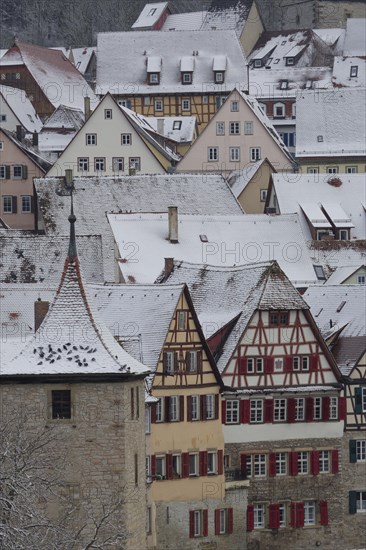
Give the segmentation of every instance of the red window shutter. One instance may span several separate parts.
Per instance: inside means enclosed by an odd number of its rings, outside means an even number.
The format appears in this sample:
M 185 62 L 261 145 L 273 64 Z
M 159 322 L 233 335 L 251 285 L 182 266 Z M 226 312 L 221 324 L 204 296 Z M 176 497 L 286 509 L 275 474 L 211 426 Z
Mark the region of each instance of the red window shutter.
M 217 454 L 218 466 L 218 475 L 222 475 L 223 473 L 223 450 L 218 450 Z
M 207 474 L 207 452 L 205 451 L 200 451 L 199 454 L 199 475 L 202 476 L 206 476 Z
M 189 514 L 189 536 L 190 538 L 194 538 L 194 511 L 190 511 Z
M 324 398 L 323 396 L 322 405 L 323 407 L 322 414 L 324 422 L 329 420 L 330 410 L 330 398 L 326 396 Z
M 271 477 L 275 477 L 276 475 L 276 453 L 272 452 L 270 453 L 269 454 L 269 476 Z
M 151 455 L 151 474 L 153 478 L 155 477 L 156 473 L 156 457 L 155 455 Z
M 311 471 L 312 475 L 318 475 L 319 473 L 319 451 L 315 450 L 316 451 L 311 451 L 310 455 L 310 459 Z
M 200 398 L 200 419 L 201 421 L 205 421 L 206 419 L 206 395 L 201 395 Z
M 247 373 L 247 358 L 245 357 L 239 357 L 238 362 L 238 367 L 239 375 L 246 375 Z
M 332 450 L 332 458 L 331 456 L 332 464 L 332 472 L 333 474 L 337 474 L 339 471 L 339 452 L 336 448 L 335 450 Z
M 278 504 L 269 504 L 268 508 L 269 510 L 269 528 L 272 529 L 278 529 L 280 525 L 279 506 Z
M 183 453 L 182 454 L 182 477 L 184 478 L 188 478 L 189 476 L 189 453 L 185 452 Z
M 192 396 L 187 396 L 187 421 L 192 421 Z
M 296 504 L 296 527 L 304 527 L 304 503 L 302 502 L 300 502 Z
M 314 371 L 318 370 L 319 355 L 317 354 L 315 354 L 310 356 L 310 372 L 314 372 Z
M 214 418 L 217 419 L 219 418 L 219 394 L 215 394 L 215 405 Z
M 254 528 L 254 509 L 253 505 L 248 505 L 247 508 L 247 531 L 252 531 Z
M 346 420 L 347 403 L 346 398 L 347 397 L 339 397 L 338 400 L 338 414 L 339 420 Z
M 222 399 L 221 404 L 222 423 L 222 424 L 226 424 L 226 403 L 225 399 Z
M 264 419 L 265 423 L 272 423 L 273 421 L 273 407 L 274 403 L 273 399 L 267 399 L 265 400 L 264 401 Z
M 172 455 L 173 454 L 170 453 L 166 454 L 166 467 L 167 479 L 169 480 L 173 479 L 173 468 L 172 459 Z
M 240 422 L 243 423 L 249 423 L 250 419 L 250 401 L 248 400 L 241 400 L 240 403 Z
M 320 503 L 320 524 L 325 526 L 328 525 L 328 506 L 327 501 L 321 500 Z
M 306 422 L 310 422 L 313 421 L 314 413 L 314 401 L 312 397 L 306 397 L 305 401 L 306 403 Z
M 241 454 L 240 457 L 240 466 L 241 472 L 243 476 L 246 476 L 247 468 L 247 455 L 243 454 Z
M 163 352 L 163 373 L 166 374 L 167 370 L 167 352 Z
M 202 352 L 200 349 L 197 353 L 197 371 L 200 375 L 202 372 Z
M 180 421 L 184 421 L 185 417 L 184 412 L 184 396 L 180 396 L 179 409 L 179 419 Z
M 203 511 L 203 536 L 206 537 L 208 536 L 208 510 L 206 509 L 204 510 Z
M 290 505 L 290 526 L 294 528 L 295 526 L 296 528 L 296 503 L 292 502 Z
M 215 535 L 220 535 L 220 510 L 218 509 L 216 509 L 214 514 L 215 516 Z
M 273 373 L 274 367 L 274 358 L 272 357 L 265 357 L 264 360 L 264 366 L 265 372 L 266 374 L 270 374 Z
M 293 368 L 293 356 L 289 355 L 285 357 L 284 364 L 284 371 L 287 373 L 292 372 Z
M 290 453 L 290 459 L 289 463 L 290 469 L 290 475 L 295 476 L 298 474 L 298 454 L 296 451 Z
M 156 403 L 153 403 L 151 406 L 151 423 L 155 423 L 156 421 Z
M 287 401 L 287 420 L 290 424 L 291 423 L 295 422 L 296 412 L 296 403 L 295 398 L 289 398 Z
M 228 534 L 232 534 L 233 532 L 233 508 L 229 508 L 227 509 L 228 519 Z
M 165 421 L 166 422 L 170 422 L 170 397 L 165 395 L 164 402 Z

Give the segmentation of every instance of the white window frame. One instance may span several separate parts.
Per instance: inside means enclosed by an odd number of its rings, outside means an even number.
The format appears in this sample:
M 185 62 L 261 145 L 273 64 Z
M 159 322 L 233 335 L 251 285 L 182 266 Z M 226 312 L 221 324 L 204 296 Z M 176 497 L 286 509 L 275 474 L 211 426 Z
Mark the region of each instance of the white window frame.
M 159 73 L 155 72 L 153 73 L 149 73 L 149 84 L 159 84 Z
M 180 400 L 179 396 L 170 396 L 169 411 L 170 421 L 173 422 L 178 422 L 180 419 L 180 409 L 179 411 Z
M 200 396 L 198 395 L 195 395 L 191 396 L 191 417 L 192 421 L 196 421 L 200 420 Z
M 287 399 L 275 398 L 274 401 L 274 414 L 273 418 L 274 422 L 286 422 L 287 418 Z
M 351 66 L 350 69 L 350 77 L 353 78 L 354 78 L 358 76 L 358 66 Z
M 115 173 L 119 173 L 124 171 L 124 158 L 122 157 L 113 157 L 112 160 L 112 168 Z
M 337 166 L 330 166 L 326 168 L 326 173 L 331 174 L 337 174 L 339 170 Z
M 320 450 L 319 453 L 319 473 L 330 473 L 330 459 L 331 459 L 330 455 L 330 451 L 326 450 Z
M 227 509 L 220 509 L 219 512 L 219 534 L 221 535 L 226 534 L 228 530 L 227 521 Z
M 295 398 L 295 421 L 304 421 L 305 419 L 305 398 Z
M 238 424 L 239 422 L 239 400 L 229 399 L 227 400 L 226 401 L 226 416 L 225 423 L 228 424 Z
M 255 479 L 256 478 L 262 477 L 266 477 L 267 465 L 267 455 L 262 453 L 258 454 L 254 454 L 253 467 L 253 471 Z
M 182 477 L 182 466 L 181 453 L 172 453 L 172 462 L 173 476 L 177 476 L 175 477 L 180 478 Z
M 191 84 L 192 82 L 192 74 L 189 72 L 183 72 L 182 75 L 182 82 L 185 84 Z
M 9 214 L 13 213 L 13 201 L 12 196 L 6 195 L 5 195 L 1 198 L 3 199 L 2 203 L 3 213 L 5 214 Z
M 357 491 L 356 506 L 356 513 L 365 513 L 366 511 L 366 491 Z
M 316 420 L 321 420 L 323 415 L 322 414 L 323 402 L 322 397 L 315 397 L 314 400 L 314 410 L 313 419 Z
M 203 517 L 202 510 L 195 510 L 193 514 L 193 531 L 194 537 L 201 537 L 203 534 Z
M 86 136 L 86 145 L 89 146 L 96 146 L 97 144 L 97 134 L 95 133 L 87 133 Z
M 173 374 L 175 370 L 175 351 L 165 351 L 165 358 L 164 373 L 167 374 Z
M 264 361 L 262 357 L 257 357 L 255 361 L 256 371 L 257 374 L 263 374 L 264 372 Z
M 331 398 L 330 396 L 329 415 L 329 419 L 332 420 L 337 420 L 338 418 L 338 397 L 334 396 L 332 396 Z
M 151 409 L 150 407 L 146 407 L 145 410 L 145 434 L 150 434 L 151 432 Z
M 229 147 L 229 161 L 232 162 L 240 162 L 240 147 Z
M 2 179 L 6 179 L 6 166 L 4 165 L 0 165 L 0 177 L 1 181 Z
M 358 167 L 356 166 L 347 166 L 346 169 L 346 173 L 351 174 L 359 173 L 358 172 Z
M 233 112 L 239 112 L 239 101 L 237 100 L 232 100 L 230 103 L 230 111 Z
M 263 423 L 264 417 L 264 403 L 263 399 L 251 399 L 250 402 L 250 422 L 251 424 L 258 423 Z
M 78 157 L 78 171 L 81 172 L 88 172 L 89 170 L 89 157 Z
M 156 455 L 156 471 L 155 476 L 156 480 L 162 480 L 166 479 L 166 456 L 165 454 L 163 455 Z M 158 474 L 158 462 L 160 466 L 161 464 L 161 473 Z
M 287 524 L 287 507 L 286 503 L 279 503 L 279 527 L 282 528 L 286 528 Z
M 141 157 L 129 157 L 129 169 L 137 171 L 140 171 L 141 169 Z
M 319 174 L 319 168 L 317 167 L 308 167 L 307 169 L 307 173 L 310 174 Z
M 130 133 L 121 133 L 121 145 L 125 146 L 129 146 L 132 145 L 132 134 Z
M 155 420 L 157 423 L 164 422 L 164 402 L 163 398 L 158 398 L 158 400 L 156 403 L 156 418 Z
M 223 121 L 220 121 L 216 122 L 216 134 L 217 136 L 221 136 L 225 135 L 225 122 Z
M 276 457 L 276 476 L 280 476 L 287 475 L 287 452 L 277 452 L 275 453 Z
M 112 109 L 104 109 L 104 118 L 108 120 L 111 120 L 113 115 L 112 114 Z
M 229 135 L 240 135 L 240 121 L 230 121 L 229 124 Z
M 181 130 L 182 125 L 182 121 L 180 120 L 175 120 L 173 123 L 173 130 Z
M 177 322 L 177 330 L 180 331 L 186 331 L 187 329 L 187 311 L 180 310 L 182 311 L 178 311 Z
M 356 440 L 356 461 L 359 462 L 366 462 L 366 439 L 362 440 Z
M 191 102 L 189 98 L 183 98 L 182 100 L 181 107 L 182 111 L 190 111 L 191 109 Z
M 315 501 L 305 501 L 304 504 L 304 526 L 310 526 L 315 525 L 316 521 L 316 506 Z
M 357 284 L 361 284 L 362 285 L 366 284 L 366 275 L 362 274 L 357 276 Z
M 189 358 L 188 363 L 188 373 L 196 373 L 198 369 L 198 352 L 195 350 L 191 350 L 187 352 Z
M 219 147 L 215 146 L 209 146 L 208 149 L 208 162 L 214 162 L 219 161 Z
M 224 81 L 224 75 L 223 71 L 216 71 L 215 74 L 215 83 L 223 83 Z
M 261 148 L 259 147 L 251 147 L 249 151 L 250 151 L 250 161 L 252 162 L 256 162 L 260 160 L 261 160 Z
M 217 451 L 208 451 L 207 454 L 207 474 L 210 475 L 217 475 Z
M 204 397 L 206 397 L 206 420 L 211 420 L 215 418 L 215 395 L 213 394 L 208 394 Z
M 264 529 L 265 527 L 265 505 L 263 504 L 256 504 L 253 506 L 254 518 L 254 529 Z
M 12 179 L 17 180 L 21 180 L 22 178 L 23 171 L 22 169 L 22 165 L 14 165 L 10 168 L 12 168 Z M 18 174 L 17 176 L 16 172 L 17 170 Z
M 164 110 L 164 106 L 163 101 L 162 99 L 155 99 L 154 102 L 154 110 L 160 112 L 162 112 Z
M 106 168 L 106 161 L 105 157 L 95 157 L 94 160 L 94 171 L 97 172 L 105 172 Z
M 298 474 L 301 475 L 308 475 L 309 473 L 309 452 L 307 451 L 298 451 Z
M 192 452 L 194 453 L 189 453 L 189 477 L 196 477 L 199 475 L 198 464 L 198 456 L 199 456 L 197 452 Z
M 244 135 L 253 135 L 253 121 L 244 121 Z
M 29 195 L 23 195 L 21 198 L 21 212 L 22 214 L 26 214 L 31 213 L 32 207 L 32 197 Z M 25 208 L 25 199 L 29 199 L 28 200 L 27 208 Z
M 273 106 L 273 118 L 284 118 L 285 116 L 285 104 L 282 102 L 275 102 Z M 277 109 L 281 109 L 281 114 L 277 114 Z

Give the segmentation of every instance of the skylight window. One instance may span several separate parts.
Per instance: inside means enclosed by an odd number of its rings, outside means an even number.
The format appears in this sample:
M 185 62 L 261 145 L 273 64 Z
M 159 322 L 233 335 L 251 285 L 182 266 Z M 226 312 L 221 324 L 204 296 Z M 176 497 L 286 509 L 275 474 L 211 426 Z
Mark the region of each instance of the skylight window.
M 314 270 L 318 280 L 326 280 L 326 279 L 323 268 L 321 265 L 314 265 Z M 319 310 L 321 311 L 317 314 L 319 315 L 322 310 Z
M 288 89 L 288 80 L 281 80 L 280 83 L 280 88 L 281 90 L 285 90 Z
M 156 8 L 152 8 L 152 10 L 151 8 L 148 14 L 149 16 L 153 16 L 156 12 Z
M 346 303 L 346 301 L 342 301 L 340 305 L 338 307 L 336 311 L 339 312 L 341 311 Z
M 318 135 L 317 138 L 318 143 L 319 142 L 323 142 L 323 135 Z
M 308 80 L 305 85 L 306 90 L 307 89 L 311 89 L 313 84 L 313 81 L 312 80 Z
M 208 242 L 208 238 L 207 235 L 204 234 L 200 234 L 200 238 L 201 242 L 206 242 L 204 243 Z

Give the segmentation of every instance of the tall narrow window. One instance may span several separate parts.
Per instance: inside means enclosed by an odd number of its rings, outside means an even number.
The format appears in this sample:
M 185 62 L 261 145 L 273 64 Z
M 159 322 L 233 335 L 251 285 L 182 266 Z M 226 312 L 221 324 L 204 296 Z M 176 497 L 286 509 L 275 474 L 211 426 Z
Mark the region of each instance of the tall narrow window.
M 52 419 L 71 419 L 71 390 L 54 390 L 51 392 L 52 404 Z

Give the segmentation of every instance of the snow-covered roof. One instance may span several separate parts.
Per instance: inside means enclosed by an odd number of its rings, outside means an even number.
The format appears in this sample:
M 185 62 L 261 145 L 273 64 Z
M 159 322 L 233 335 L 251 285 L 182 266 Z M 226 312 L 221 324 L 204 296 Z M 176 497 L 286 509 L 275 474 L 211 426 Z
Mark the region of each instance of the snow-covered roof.
M 80 73 L 71 62 L 65 57 L 61 51 L 30 44 L 17 42 L 0 60 L 0 67 L 16 65 L 25 65 L 37 83 L 55 108 L 61 104 L 77 108 L 83 109 L 85 96 L 90 97 L 92 108 L 94 108 L 98 102 L 97 98 L 92 90 Z
M 1 95 L 26 131 L 31 133 L 40 131 L 42 127 L 42 123 L 31 102 L 25 91 L 8 86 L 0 85 L 0 93 Z
M 8 50 L 9 49 L 0 49 L 0 58 L 2 58 Z
M 250 164 L 246 166 L 241 170 L 232 172 L 228 177 L 228 181 L 234 194 L 236 198 L 238 198 L 255 175 L 267 159 L 265 158 L 261 160 Z
M 308 243 L 309 253 L 314 265 L 322 265 L 325 275 L 328 277 L 333 273 L 335 269 L 341 266 L 354 265 L 363 265 L 366 261 L 366 241 L 364 240 L 345 241 L 341 240 L 330 240 L 310 241 L 309 239 Z
M 68 375 L 78 375 L 84 376 L 110 374 L 124 376 L 147 375 L 150 371 L 136 360 L 126 353 L 113 337 L 100 318 L 95 310 L 83 280 L 82 272 L 76 248 L 74 227 L 75 217 L 72 212 L 70 218 L 71 228 L 68 253 L 65 261 L 59 286 L 54 300 L 39 329 L 22 350 L 12 361 L 1 365 L 1 376 Z
M 309 157 L 360 156 L 366 155 L 366 112 L 365 89 L 356 89 L 336 88 L 332 90 L 319 90 L 315 95 L 313 91 L 303 92 L 298 96 L 296 104 L 296 157 L 301 158 Z
M 366 195 L 366 183 L 364 174 L 336 174 L 337 178 L 342 184 L 337 186 L 328 183 L 333 181 L 331 174 L 291 174 L 280 172 L 272 175 L 274 190 L 281 214 L 298 213 L 303 230 L 308 239 L 312 237 L 302 211 L 314 227 L 331 228 L 330 219 L 336 227 L 351 227 L 351 237 L 357 239 L 366 239 L 366 216 L 362 201 Z
M 202 30 L 234 30 L 240 36 L 247 21 L 253 2 L 253 0 L 225 0 L 225 2 L 218 0 L 211 0 L 211 2 L 202 25 Z
M 98 313 L 115 338 L 138 360 L 142 362 L 151 369 L 155 371 L 168 332 L 171 321 L 184 285 L 125 285 L 89 285 L 89 292 Z
M 166 212 L 169 206 L 176 205 L 181 213 L 204 214 L 239 214 L 243 211 L 222 176 L 216 175 L 208 175 L 203 178 L 201 173 L 197 175 L 176 174 L 172 175 L 159 175 L 100 178 L 94 177 L 74 178 L 74 206 L 78 221 L 78 235 L 88 235 L 97 232 L 102 234 L 105 280 L 114 282 L 113 269 L 114 246 L 112 233 L 106 217 L 106 212 Z M 67 217 L 69 197 L 60 195 L 60 193 L 68 194 L 63 187 L 63 180 L 58 178 L 42 178 L 35 181 L 36 190 L 47 233 L 66 235 L 68 231 Z
M 63 105 L 59 105 L 56 109 L 44 123 L 43 130 L 48 130 L 52 129 L 57 130 L 62 129 L 73 130 L 77 130 L 83 125 L 84 121 L 84 114 L 83 110 L 74 108 L 67 106 Z
M 0 134 L 2 133 L 6 135 L 9 140 L 19 149 L 35 164 L 40 168 L 43 173 L 47 172 L 51 166 L 51 164 L 49 161 L 39 154 L 37 148 L 33 146 L 29 140 L 25 139 L 21 142 L 15 137 L 15 131 L 14 133 L 0 127 Z
M 98 94 L 105 94 L 109 92 L 114 95 L 126 95 L 133 82 L 135 93 L 143 94 L 176 93 L 180 92 L 185 94 L 189 93 L 209 91 L 225 92 L 237 86 L 242 89 L 246 88 L 246 61 L 239 41 L 234 31 L 179 31 L 174 34 L 174 50 L 172 50 L 172 36 L 170 32 L 152 31 L 132 31 L 130 32 L 120 32 L 98 33 L 97 62 L 97 79 L 96 88 Z M 162 61 L 160 80 L 159 84 L 149 85 L 147 81 L 147 68 L 146 64 L 148 59 L 160 57 Z M 187 85 L 182 83 L 180 69 L 181 58 L 188 56 L 195 56 L 195 65 L 193 75 L 192 84 Z M 214 84 L 214 77 L 213 66 L 214 56 L 224 55 L 228 58 L 224 84 Z M 119 55 L 122 50 L 124 55 Z
M 2 231 L 0 235 L 1 250 L 0 255 L 0 283 L 40 283 L 54 287 L 58 284 L 62 272 L 64 259 L 67 249 L 68 239 L 64 236 L 58 236 L 23 234 L 18 232 L 14 234 L 10 231 Z M 82 236 L 78 237 L 79 254 L 81 259 L 86 280 L 90 282 L 103 282 L 103 261 L 101 237 L 93 235 L 91 231 L 88 236 Z M 52 223 L 51 216 L 48 223 Z
M 125 107 L 120 107 L 126 112 L 132 112 L 138 119 L 142 127 L 148 132 L 153 132 L 158 134 L 178 143 L 189 143 L 193 141 L 193 139 L 196 127 L 196 117 L 192 116 L 168 116 L 164 117 L 144 116 L 129 110 Z
M 299 95 L 299 91 L 306 89 L 306 86 L 311 84 L 311 90 L 328 89 L 332 87 L 332 69 L 328 67 L 284 67 L 280 69 L 275 69 L 276 65 L 269 70 L 262 68 L 256 68 L 250 67 L 249 76 L 249 93 L 258 99 L 285 98 L 295 98 Z
M 313 316 L 324 338 L 341 330 L 336 342 L 331 349 L 334 356 L 343 374 L 347 375 L 366 348 L 366 293 L 363 285 L 317 285 L 308 288 L 304 295 L 305 301 L 309 304 Z
M 161 30 L 166 31 L 177 30 L 175 31 L 186 30 L 201 30 L 206 16 L 208 11 L 196 11 L 198 12 L 179 13 L 169 14 L 164 23 Z
M 178 212 L 178 243 L 171 243 L 168 238 L 168 213 L 152 214 L 109 214 L 108 218 L 119 250 L 121 270 L 126 280 L 144 283 L 153 282 L 159 274 L 164 264 L 164 258 L 171 257 L 194 263 L 206 263 L 219 266 L 230 266 L 276 259 L 291 281 L 299 287 L 317 281 L 297 215 L 272 216 L 264 215 L 189 215 Z M 126 246 L 134 246 L 133 254 Z
M 147 29 L 151 28 L 155 24 L 156 24 L 168 6 L 168 2 L 161 2 L 157 3 L 150 3 L 146 4 L 139 15 L 137 19 L 133 24 L 131 28 L 134 29 Z
M 72 51 L 75 66 L 81 74 L 84 74 L 88 67 L 88 65 L 92 56 L 96 51 L 96 47 L 83 47 L 81 48 L 73 48 Z
M 365 263 L 364 265 L 356 264 L 356 265 L 339 266 L 335 270 L 330 276 L 324 284 L 329 285 L 338 285 L 343 283 L 357 271 L 362 267 L 366 268 Z
M 2 284 L 0 294 L 0 321 L 2 330 L 8 334 L 19 335 L 22 331 L 24 336 L 33 334 L 35 326 L 35 308 L 34 304 L 38 300 L 46 301 L 52 303 L 54 297 L 59 283 L 56 278 L 51 280 L 49 285 L 46 281 L 44 283 L 8 284 Z
M 343 52 L 344 56 L 366 56 L 366 19 L 358 18 L 348 18 L 346 24 L 346 31 Z
M 216 266 L 175 261 L 174 268 L 167 281 L 170 284 L 186 283 L 190 291 L 193 303 L 199 318 L 204 333 L 207 338 L 211 336 L 233 319 L 240 315 L 232 329 L 226 341 L 218 362 L 218 367 L 220 371 L 224 369 L 239 341 L 248 323 L 256 309 L 267 310 L 300 310 L 309 309 L 305 302 L 283 273 L 276 262 L 264 262 L 233 267 Z
M 357 87 L 366 88 L 366 64 L 365 57 L 348 57 L 338 56 L 334 58 L 332 82 L 334 86 L 339 88 L 346 87 L 350 88 Z
M 336 53 L 343 51 L 343 45 L 345 34 L 345 29 L 341 28 L 323 28 L 319 29 L 313 29 L 313 32 L 325 43 L 329 46 L 331 46 Z

